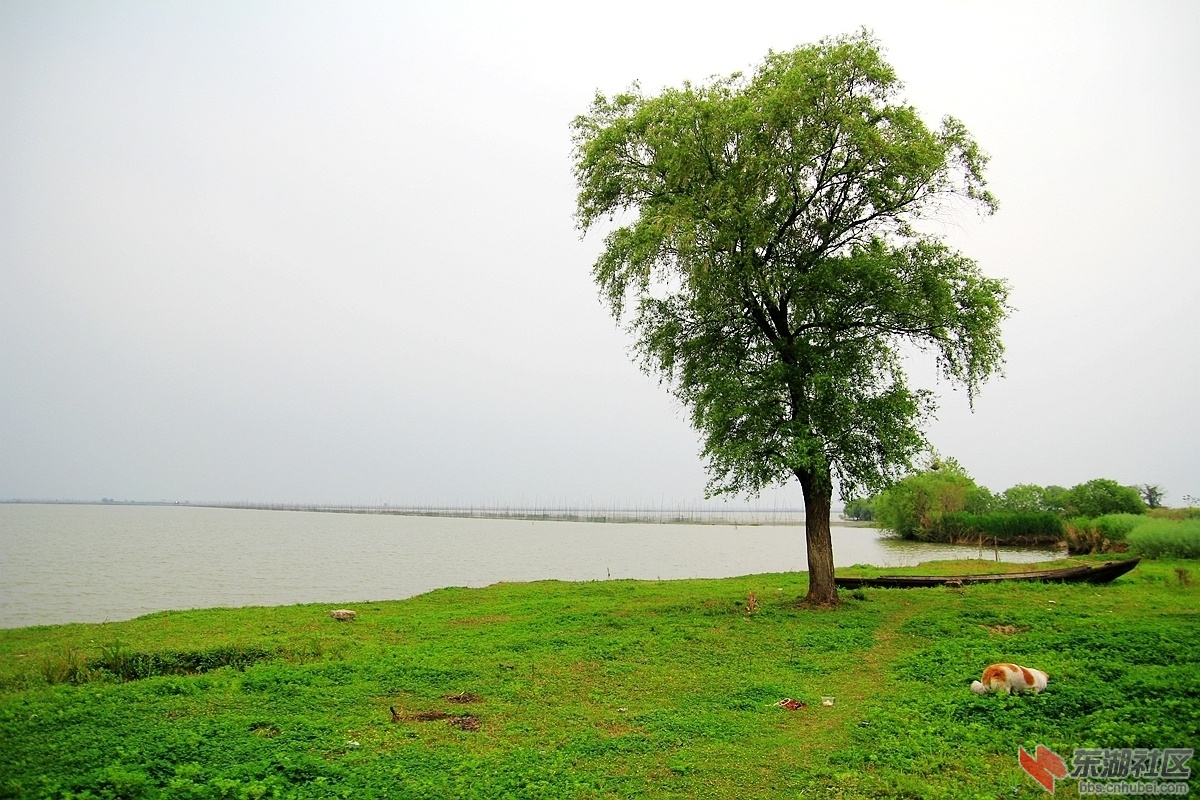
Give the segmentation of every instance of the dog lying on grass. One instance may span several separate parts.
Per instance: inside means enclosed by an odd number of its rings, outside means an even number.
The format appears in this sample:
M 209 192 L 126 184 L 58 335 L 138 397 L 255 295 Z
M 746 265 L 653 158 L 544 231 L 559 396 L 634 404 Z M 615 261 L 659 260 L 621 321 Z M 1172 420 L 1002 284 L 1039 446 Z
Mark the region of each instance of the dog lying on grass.
M 1046 688 L 1050 676 L 1041 671 L 1013 664 L 1003 663 L 991 665 L 984 670 L 981 681 L 976 679 L 971 685 L 971 689 L 974 693 L 982 695 L 991 692 L 1004 694 L 1029 692 L 1038 693 Z

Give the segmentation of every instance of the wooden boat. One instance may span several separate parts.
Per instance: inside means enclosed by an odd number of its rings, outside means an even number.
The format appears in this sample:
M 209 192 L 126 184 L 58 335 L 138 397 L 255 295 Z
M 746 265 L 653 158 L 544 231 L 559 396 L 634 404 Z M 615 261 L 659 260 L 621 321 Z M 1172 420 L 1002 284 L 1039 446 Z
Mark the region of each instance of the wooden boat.
M 1107 583 L 1135 568 L 1141 558 L 1123 560 L 1056 569 L 990 574 L 930 576 L 880 576 L 867 578 L 845 577 L 835 577 L 835 584 L 838 588 L 853 589 L 869 587 L 880 588 L 904 588 L 950 586 L 1009 581 L 1083 583 Z

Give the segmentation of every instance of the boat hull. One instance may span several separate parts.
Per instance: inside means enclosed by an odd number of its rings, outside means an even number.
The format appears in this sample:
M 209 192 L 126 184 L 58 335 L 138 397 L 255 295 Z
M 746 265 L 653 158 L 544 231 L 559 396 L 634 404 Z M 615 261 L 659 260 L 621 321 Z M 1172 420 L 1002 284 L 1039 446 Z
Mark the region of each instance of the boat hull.
M 880 576 L 869 578 L 835 577 L 835 586 L 845 589 L 870 588 L 918 588 L 950 585 L 955 586 L 984 583 L 1011 582 L 1107 583 L 1137 567 L 1140 558 L 1108 562 L 1097 565 L 1086 565 L 1061 569 L 982 575 L 910 576 Z

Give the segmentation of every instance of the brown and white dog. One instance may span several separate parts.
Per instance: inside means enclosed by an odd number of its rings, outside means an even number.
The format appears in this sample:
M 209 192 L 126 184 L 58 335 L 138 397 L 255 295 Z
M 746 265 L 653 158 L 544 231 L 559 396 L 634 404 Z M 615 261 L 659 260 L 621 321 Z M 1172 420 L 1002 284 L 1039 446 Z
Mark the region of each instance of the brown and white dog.
M 981 681 L 974 681 L 970 687 L 973 692 L 981 695 L 990 692 L 1006 694 L 1027 692 L 1038 693 L 1046 688 L 1049 678 L 1047 674 L 1039 670 L 1008 663 L 992 664 L 984 670 Z

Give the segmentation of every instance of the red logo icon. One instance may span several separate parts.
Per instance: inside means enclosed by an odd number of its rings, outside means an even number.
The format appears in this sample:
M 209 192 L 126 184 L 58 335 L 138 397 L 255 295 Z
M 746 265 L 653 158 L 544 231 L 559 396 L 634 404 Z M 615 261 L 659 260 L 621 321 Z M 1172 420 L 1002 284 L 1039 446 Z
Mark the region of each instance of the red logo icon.
M 1036 757 L 1030 755 L 1022 746 L 1018 745 L 1018 754 L 1020 766 L 1049 793 L 1053 794 L 1055 789 L 1054 782 L 1056 778 L 1065 778 L 1068 773 L 1065 763 L 1056 753 L 1040 744 L 1035 749 Z

